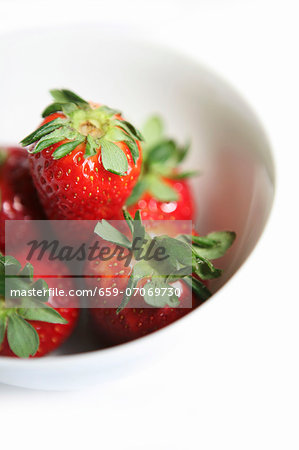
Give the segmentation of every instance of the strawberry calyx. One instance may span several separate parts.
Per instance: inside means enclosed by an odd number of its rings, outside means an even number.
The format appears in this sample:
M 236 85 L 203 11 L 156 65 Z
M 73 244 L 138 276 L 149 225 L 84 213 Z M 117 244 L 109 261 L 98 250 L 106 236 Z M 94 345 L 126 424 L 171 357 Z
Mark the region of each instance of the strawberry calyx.
M 53 145 L 61 142 L 51 156 L 56 160 L 62 158 L 70 153 L 80 144 L 85 144 L 84 159 L 97 155 L 101 156 L 103 166 L 107 171 L 120 175 L 124 175 L 128 169 L 128 161 L 124 151 L 116 144 L 123 141 L 129 149 L 135 165 L 139 157 L 139 151 L 138 142 L 143 140 L 141 133 L 130 123 L 122 119 L 119 111 L 103 105 L 99 106 L 89 103 L 74 93 L 65 89 L 49 91 L 55 101 L 43 111 L 42 116 L 47 117 L 55 113 L 62 113 L 58 116 L 44 124 L 21 141 L 23 147 L 35 144 L 28 152 L 35 154 Z
M 147 120 L 142 130 L 144 138 L 143 149 L 143 163 L 142 174 L 138 182 L 135 186 L 130 197 L 127 201 L 127 206 L 133 205 L 142 197 L 143 193 L 148 192 L 157 200 L 163 202 L 170 202 L 179 200 L 178 192 L 167 182 L 167 179 L 181 179 L 190 177 L 199 173 L 196 171 L 178 171 L 177 166 L 183 161 L 187 154 L 191 144 L 187 142 L 184 146 L 180 146 L 176 141 L 165 136 L 163 120 L 157 116 L 153 116 Z
M 45 303 L 49 300 L 49 289 L 47 284 L 43 279 L 33 280 L 33 267 L 29 262 L 22 268 L 21 264 L 13 256 L 5 256 L 0 253 L 0 349 L 6 335 L 8 344 L 14 354 L 19 357 L 24 358 L 35 355 L 39 347 L 39 337 L 37 331 L 28 321 L 38 321 L 59 324 L 65 324 L 68 322 L 54 309 Z M 16 299 L 14 293 L 15 290 L 22 292 L 22 297 Z M 37 291 L 41 291 L 45 294 L 43 296 L 37 295 Z
M 103 220 L 97 223 L 94 232 L 101 238 L 131 251 L 134 259 L 134 263 L 122 301 L 117 310 L 117 314 L 128 305 L 134 289 L 141 280 L 147 280 L 144 286 L 145 292 L 144 301 L 152 307 L 163 307 L 167 305 L 178 308 L 180 302 L 178 297 L 174 294 L 170 296 L 160 295 L 164 288 L 170 288 L 169 283 L 179 280 L 184 280 L 202 300 L 208 299 L 212 294 L 201 280 L 213 279 L 221 276 L 222 271 L 214 266 L 210 259 L 221 258 L 233 243 L 236 236 L 234 232 L 226 231 L 210 233 L 206 236 L 196 236 L 183 234 L 173 238 L 166 235 L 157 235 L 153 237 L 146 231 L 141 219 L 140 209 L 136 213 L 134 218 L 124 209 L 123 214 L 131 234 L 131 240 L 107 221 Z M 145 260 L 140 258 L 140 249 L 135 246 L 136 240 L 142 240 L 144 253 L 150 248 L 164 248 L 167 259 L 162 261 L 153 259 Z M 152 292 L 159 292 L 153 296 Z M 151 290 L 151 295 L 147 294 Z

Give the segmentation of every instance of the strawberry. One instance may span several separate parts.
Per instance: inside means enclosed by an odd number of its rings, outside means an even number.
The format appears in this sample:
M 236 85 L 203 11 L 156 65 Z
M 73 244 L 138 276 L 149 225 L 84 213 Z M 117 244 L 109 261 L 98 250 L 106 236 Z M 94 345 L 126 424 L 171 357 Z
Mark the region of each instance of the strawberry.
M 141 216 L 143 220 L 194 220 L 195 216 L 195 208 L 193 196 L 187 180 L 181 179 L 171 179 L 163 177 L 163 182 L 169 186 L 176 193 L 173 200 L 169 201 L 158 200 L 158 195 L 153 195 L 152 191 L 146 190 L 134 204 L 128 207 L 128 212 L 134 217 L 137 210 L 141 210 Z
M 110 108 L 89 103 L 84 100 L 69 90 L 51 90 L 52 96 L 55 102 L 45 109 L 43 113 L 44 120 L 39 128 L 21 141 L 23 146 L 34 145 L 29 148 L 29 156 L 33 180 L 46 213 L 49 219 L 82 219 L 90 220 L 104 218 L 119 218 L 121 208 L 130 194 L 139 176 L 142 160 L 140 142 L 142 136 L 135 127 L 123 119 L 119 112 Z
M 33 276 L 33 266 L 27 262 L 23 268 L 19 261 L 11 256 L 4 256 L 0 254 L 0 356 L 16 356 L 24 358 L 31 357 L 40 357 L 58 348 L 72 332 L 77 322 L 79 310 L 76 297 L 67 296 L 61 297 L 56 296 L 57 289 L 63 288 L 67 293 L 73 286 L 70 278 L 50 278 L 48 284 L 44 281 Z M 48 274 L 49 270 L 47 258 L 40 260 L 34 259 L 34 264 L 40 273 Z M 10 289 L 22 289 L 27 295 L 17 299 L 13 296 L 9 296 Z M 63 270 L 61 262 L 55 261 L 51 270 L 58 274 Z M 30 295 L 33 289 L 44 291 L 44 296 Z M 19 260 L 25 262 L 26 258 L 24 252 L 17 256 Z M 4 287 L 4 283 L 10 283 L 9 286 Z M 53 288 L 48 293 L 47 288 Z
M 1 200 L 0 223 L 0 250 L 4 252 L 5 240 L 5 220 L 41 220 L 46 218 L 39 202 L 37 194 L 33 184 L 29 168 L 28 155 L 24 149 L 16 147 L 0 149 L 0 184 Z M 14 236 L 16 241 L 23 239 L 23 228 L 21 224 L 18 231 L 18 236 Z
M 88 288 L 98 288 L 98 295 L 93 299 L 92 308 L 92 317 L 98 331 L 109 344 L 119 344 L 145 335 L 161 328 L 171 323 L 186 314 L 209 298 L 211 294 L 206 285 L 206 280 L 221 276 L 221 271 L 215 268 L 209 259 L 216 259 L 223 255 L 232 244 L 236 235 L 231 232 L 219 232 L 203 237 L 180 234 L 175 237 L 170 237 L 165 235 L 157 235 L 153 237 L 155 225 L 150 225 L 149 234 L 145 229 L 140 219 L 140 210 L 135 214 L 135 221 L 125 210 L 124 214 L 131 232 L 123 233 L 104 220 L 97 224 L 95 232 L 103 241 L 96 242 L 101 249 L 101 242 L 111 253 L 111 257 L 100 258 L 100 254 L 87 261 L 84 271 Z M 140 259 L 134 243 L 138 239 L 147 239 L 145 248 L 149 249 L 153 244 L 157 249 L 160 244 L 166 249 L 166 253 L 170 257 L 165 261 Z M 115 248 L 115 244 L 123 248 L 122 257 L 114 253 Z M 165 226 L 158 224 L 158 230 L 164 232 L 169 230 L 165 221 Z M 162 294 L 164 289 L 168 290 L 166 295 Z M 174 227 L 170 231 L 174 236 Z M 129 255 L 133 258 L 128 261 Z M 131 239 L 127 236 L 132 235 Z
M 146 335 L 150 333 L 158 330 L 172 323 L 190 312 L 195 308 L 203 303 L 203 300 L 193 294 L 192 299 L 192 307 L 184 306 L 185 302 L 189 306 L 189 301 L 191 293 L 190 289 L 184 282 L 178 281 L 173 286 L 179 289 L 181 293 L 179 298 L 180 302 L 180 306 L 174 307 L 167 305 L 163 307 L 157 308 L 142 307 L 142 299 L 139 294 L 133 301 L 137 306 L 123 309 L 119 314 L 116 314 L 116 309 L 101 307 L 100 304 L 96 308 L 92 309 L 92 316 L 95 327 L 100 337 L 106 342 L 113 345 L 121 344 Z
M 142 174 L 131 195 L 126 203 L 129 211 L 133 217 L 138 209 L 140 209 L 142 219 L 147 220 L 195 220 L 195 204 L 190 187 L 186 179 L 197 172 L 183 172 L 178 170 L 178 166 L 186 156 L 189 146 L 180 147 L 174 140 L 165 137 L 163 130 L 163 121 L 158 117 L 152 117 L 146 123 L 142 132 L 145 137 L 145 142 L 143 146 L 143 167 Z

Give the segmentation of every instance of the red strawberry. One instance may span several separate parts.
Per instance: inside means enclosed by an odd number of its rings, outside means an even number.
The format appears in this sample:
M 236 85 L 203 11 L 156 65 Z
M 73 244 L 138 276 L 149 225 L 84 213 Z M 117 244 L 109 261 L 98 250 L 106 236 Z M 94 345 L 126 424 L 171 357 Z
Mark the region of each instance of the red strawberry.
M 134 216 L 136 211 L 140 208 L 142 220 L 195 220 L 195 202 L 190 187 L 186 178 L 195 174 L 195 172 L 183 172 L 178 170 L 178 166 L 186 156 L 188 149 L 188 145 L 182 148 L 173 140 L 164 136 L 163 129 L 163 124 L 160 118 L 156 117 L 152 117 L 146 123 L 144 127 L 143 134 L 145 137 L 145 143 L 143 146 L 143 167 L 142 174 L 131 195 L 126 203 L 130 213 Z
M 57 297 L 55 289 L 63 289 L 67 294 L 74 287 L 70 278 L 47 278 L 47 283 L 33 275 L 33 267 L 28 262 L 22 271 L 20 262 L 13 257 L 0 255 L 0 275 L 1 279 L 0 288 L 0 355 L 5 356 L 34 357 L 40 357 L 56 349 L 70 336 L 77 322 L 79 311 L 77 298 L 69 295 L 62 297 Z M 19 278 L 13 278 L 11 288 L 20 289 L 18 282 L 22 281 L 22 290 L 26 289 L 28 297 L 19 297 L 14 307 L 7 307 L 4 297 L 9 292 L 9 288 L 4 289 L 4 278 L 5 270 L 14 275 L 23 275 Z M 39 261 L 35 258 L 33 262 L 39 273 L 49 274 L 49 263 L 46 256 Z M 49 288 L 53 289 L 52 293 L 44 298 L 37 296 L 28 296 L 33 287 L 41 290 Z M 50 264 L 52 273 L 58 274 L 65 270 L 62 263 L 56 260 Z M 18 258 L 23 263 L 26 259 L 24 251 Z M 13 303 L 17 300 L 11 299 Z
M 38 199 L 36 191 L 33 184 L 29 168 L 28 155 L 26 151 L 21 148 L 13 147 L 12 148 L 0 149 L 0 182 L 1 200 L 0 223 L 0 250 L 4 252 L 5 240 L 5 220 L 41 220 L 45 218 L 43 211 Z M 16 241 L 23 239 L 23 229 L 20 225 L 18 232 L 18 236 L 14 236 Z
M 172 201 L 159 201 L 151 192 L 146 191 L 136 203 L 128 207 L 129 212 L 133 217 L 137 210 L 141 210 L 141 216 L 143 220 L 193 220 L 195 216 L 195 209 L 194 200 L 187 180 L 181 179 L 171 179 L 163 178 L 163 181 L 169 185 L 173 190 L 177 192 L 177 199 Z
M 26 146 L 35 143 L 33 147 L 29 149 L 32 176 L 40 198 L 48 217 L 52 219 L 83 219 L 90 220 L 102 218 L 119 218 L 119 212 L 134 187 L 140 172 L 142 158 L 141 149 L 139 142 L 142 138 L 138 131 L 121 117 L 120 113 L 105 106 L 100 106 L 89 103 L 68 90 L 54 90 L 50 92 L 56 101 L 43 112 L 44 121 L 38 129 L 22 141 L 22 145 Z
M 180 307 L 170 307 L 169 305 L 159 308 L 149 308 L 143 301 L 142 297 L 138 294 L 132 301 L 130 307 L 123 309 L 118 315 L 115 308 L 105 308 L 104 301 L 99 301 L 97 307 L 92 310 L 92 318 L 98 333 L 107 343 L 114 344 L 120 344 L 143 336 L 160 329 L 172 323 L 190 312 L 204 301 L 194 295 L 192 295 L 192 307 L 189 308 L 191 292 L 189 287 L 183 281 L 177 281 L 173 286 L 180 290 L 181 294 L 179 298 L 180 303 Z M 136 307 L 133 306 L 136 302 Z
M 100 257 L 100 252 L 85 264 L 86 285 L 94 290 L 97 286 L 98 292 L 92 303 L 92 316 L 99 332 L 110 344 L 119 344 L 145 335 L 166 326 L 189 312 L 194 308 L 199 305 L 211 295 L 204 282 L 199 279 L 206 280 L 220 276 L 221 272 L 207 259 L 210 255 L 215 259 L 223 255 L 232 243 L 235 237 L 234 233 L 224 232 L 214 233 L 205 237 L 182 235 L 177 238 L 171 238 L 165 235 L 168 228 L 165 221 L 165 228 L 159 223 L 159 231 L 164 231 L 164 235 L 151 237 L 145 230 L 140 220 L 140 212 L 137 212 L 134 222 L 129 214 L 124 213 L 132 234 L 132 241 L 128 237 L 129 233 L 123 234 L 104 220 L 95 227 L 96 234 L 102 238 L 98 243 L 98 248 L 104 247 L 108 248 L 112 257 Z M 166 264 L 160 260 L 149 261 L 145 260 L 138 260 L 138 255 L 133 243 L 139 238 L 147 240 L 146 248 L 154 241 L 165 248 L 169 257 Z M 124 247 L 121 259 L 115 252 L 115 247 L 112 243 Z M 167 289 L 167 296 L 163 294 L 163 289 Z M 153 235 L 154 225 L 149 231 Z M 143 292 L 135 290 L 143 287 Z M 132 260 L 127 259 L 131 254 Z M 171 227 L 172 234 L 175 228 Z M 189 275 L 192 270 L 193 276 Z

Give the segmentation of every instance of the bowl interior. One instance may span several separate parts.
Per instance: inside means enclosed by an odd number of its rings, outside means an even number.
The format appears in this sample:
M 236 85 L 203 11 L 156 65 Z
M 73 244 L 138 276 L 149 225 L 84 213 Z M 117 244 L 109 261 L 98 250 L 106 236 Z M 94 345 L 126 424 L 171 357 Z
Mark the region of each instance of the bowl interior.
M 215 75 L 191 60 L 170 50 L 161 48 L 119 30 L 102 26 L 83 29 L 79 32 L 78 28 L 47 30 L 16 34 L 2 38 L 0 45 L 1 60 L 4 68 L 0 73 L 0 87 L 1 95 L 0 122 L 4 125 L 1 135 L 1 144 L 15 144 L 39 123 L 39 113 L 49 101 L 48 90 L 54 87 L 68 87 L 88 99 L 92 99 L 121 109 L 127 118 L 140 126 L 149 114 L 158 113 L 165 118 L 169 133 L 183 142 L 190 138 L 192 142 L 192 150 L 185 163 L 186 167 L 200 170 L 201 176 L 193 179 L 192 183 L 198 210 L 197 229 L 201 233 L 224 229 L 236 231 L 238 237 L 233 247 L 218 265 L 225 269 L 224 276 L 214 283 L 213 290 L 219 289 L 235 272 L 248 256 L 258 241 L 271 209 L 274 192 L 274 170 L 268 143 L 258 121 L 242 98 L 228 85 Z M 91 337 L 89 341 L 82 338 L 88 319 L 83 315 L 77 333 L 58 353 L 65 354 L 98 349 L 98 343 Z

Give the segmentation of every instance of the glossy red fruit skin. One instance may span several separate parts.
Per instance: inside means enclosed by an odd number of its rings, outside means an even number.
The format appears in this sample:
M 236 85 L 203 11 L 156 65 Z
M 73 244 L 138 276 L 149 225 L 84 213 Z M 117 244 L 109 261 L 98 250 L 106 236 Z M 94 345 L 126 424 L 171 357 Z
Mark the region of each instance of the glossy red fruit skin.
M 36 330 L 39 336 L 40 344 L 37 353 L 29 358 L 34 358 L 41 357 L 59 348 L 63 343 L 72 333 L 77 323 L 79 315 L 79 304 L 78 297 L 68 296 L 62 297 L 50 297 L 47 304 L 57 310 L 63 318 L 67 320 L 68 324 L 54 324 L 37 321 L 28 321 Z M 69 278 L 46 278 L 47 283 L 50 288 L 64 289 L 67 292 L 74 288 L 73 281 Z M 49 274 L 49 269 L 48 264 L 44 260 L 38 261 L 35 259 L 30 261 L 36 269 L 38 266 L 38 273 Z M 0 355 L 15 357 L 17 356 L 10 350 L 6 336 L 3 342 L 0 346 Z M 51 267 L 51 273 L 59 274 L 60 272 L 66 273 L 65 267 L 62 269 L 63 263 L 57 260 L 52 262 Z M 16 256 L 23 266 L 26 262 L 25 252 Z M 42 277 L 40 276 L 34 276 L 34 280 Z
M 195 216 L 196 212 L 195 207 L 195 202 L 189 184 L 187 180 L 164 179 L 167 183 L 177 191 L 179 196 L 179 200 L 174 202 L 162 202 L 157 200 L 148 192 L 144 193 L 143 195 L 136 204 L 128 208 L 129 213 L 134 217 L 136 210 L 141 209 L 141 219 L 146 220 L 195 220 Z
M 24 149 L 17 147 L 6 148 L 7 157 L 4 163 L 0 168 L 0 182 L 1 200 L 0 223 L 0 250 L 4 253 L 5 239 L 5 220 L 42 220 L 46 218 L 37 195 L 36 190 L 33 184 L 29 166 L 28 154 Z M 22 227 L 19 228 L 19 238 L 23 238 L 22 233 Z M 16 241 L 18 238 L 16 235 Z
M 107 261 L 103 261 L 95 260 L 86 262 L 84 270 L 86 287 L 93 290 L 97 287 L 99 292 L 100 287 L 105 294 L 109 289 L 117 288 L 119 293 L 115 296 L 99 295 L 92 299 L 90 306 L 91 316 L 97 332 L 104 341 L 109 345 L 114 345 L 124 343 L 143 336 L 160 329 L 166 326 L 187 314 L 202 303 L 200 299 L 192 295 L 190 288 L 182 281 L 176 281 L 175 286 L 181 289 L 180 304 L 179 308 L 171 308 L 167 306 L 163 308 L 152 308 L 147 305 L 140 294 L 131 297 L 128 307 L 124 308 L 119 314 L 116 313 L 117 309 L 121 302 L 129 280 L 132 269 L 132 265 L 126 266 L 123 261 L 119 261 L 114 257 Z M 108 244 L 107 241 L 100 241 L 100 244 L 106 247 L 115 248 L 114 244 Z M 137 287 L 142 287 L 146 280 L 142 280 Z
M 180 307 L 176 308 L 172 308 L 168 306 L 161 308 L 148 308 L 144 302 L 145 308 L 139 307 L 143 300 L 140 296 L 132 298 L 130 307 L 124 308 L 118 315 L 115 308 L 105 308 L 104 304 L 100 307 L 91 309 L 91 315 L 96 330 L 102 339 L 109 345 L 115 345 L 124 343 L 136 339 L 163 328 L 184 316 L 200 305 L 202 301 L 193 295 L 192 298 L 192 307 L 184 307 L 190 304 L 190 298 L 191 292 L 187 286 L 181 281 L 179 282 L 182 292 L 180 303 Z M 134 308 L 134 304 L 139 305 Z
M 34 358 L 41 357 L 55 350 L 62 345 L 62 344 L 71 334 L 77 322 L 79 310 L 74 308 L 55 308 L 61 315 L 64 318 L 68 321 L 68 324 L 53 324 L 35 321 L 28 321 L 36 330 L 39 336 L 40 344 L 36 354 L 29 358 Z M 0 355 L 15 357 L 17 356 L 10 350 L 6 336 L 3 343 L 0 347 Z
M 33 180 L 38 192 L 40 200 L 49 219 L 54 220 L 66 219 L 73 220 L 117 219 L 121 218 L 121 209 L 137 181 L 140 172 L 142 159 L 141 148 L 139 144 L 140 155 L 135 165 L 128 147 L 122 142 L 116 143 L 126 153 L 129 169 L 123 177 L 106 171 L 98 159 L 98 155 L 84 159 L 85 143 L 81 144 L 68 155 L 58 160 L 52 159 L 52 154 L 58 146 L 67 141 L 62 141 L 38 153 L 29 155 L 30 164 Z M 63 114 L 55 113 L 43 120 L 42 125 L 58 117 L 64 117 Z

